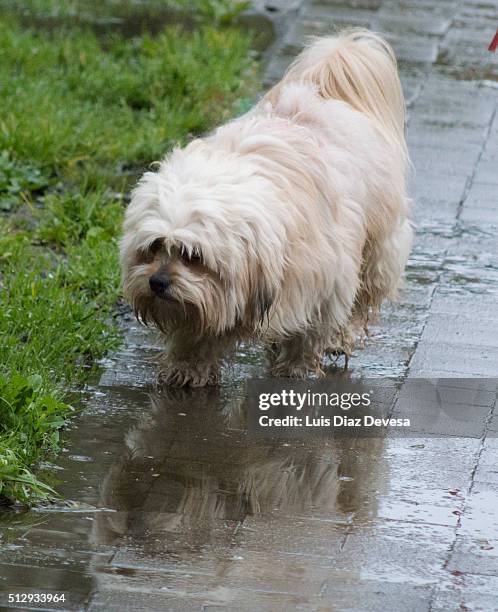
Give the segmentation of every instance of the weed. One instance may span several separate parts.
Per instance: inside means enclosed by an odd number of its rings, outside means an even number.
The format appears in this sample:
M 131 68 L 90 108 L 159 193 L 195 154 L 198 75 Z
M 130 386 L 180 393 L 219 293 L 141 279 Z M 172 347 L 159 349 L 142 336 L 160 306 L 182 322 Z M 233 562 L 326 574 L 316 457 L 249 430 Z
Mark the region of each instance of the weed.
M 47 187 L 49 183 L 48 179 L 39 168 L 28 162 L 21 163 L 12 160 L 7 150 L 5 150 L 0 152 L 0 211 L 6 212 L 15 209 L 24 202 L 31 198 L 32 194 Z

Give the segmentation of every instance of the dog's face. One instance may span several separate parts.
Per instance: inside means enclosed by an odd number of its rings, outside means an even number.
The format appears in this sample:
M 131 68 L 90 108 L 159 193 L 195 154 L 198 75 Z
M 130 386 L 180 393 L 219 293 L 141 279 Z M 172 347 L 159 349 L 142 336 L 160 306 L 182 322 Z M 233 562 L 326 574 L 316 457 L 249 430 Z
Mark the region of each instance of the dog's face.
M 124 278 L 124 292 L 133 304 L 136 316 L 146 324 L 152 322 L 166 332 L 177 326 L 187 326 L 198 332 L 206 330 L 221 331 L 224 326 L 225 309 L 224 286 L 218 271 L 208 266 L 204 260 L 202 251 L 197 247 L 192 247 L 176 243 L 171 244 L 165 236 L 156 239 L 135 251 L 133 264 Z
M 254 201 L 255 194 L 235 183 L 228 186 L 212 174 L 205 177 L 202 184 L 192 185 L 172 158 L 162 164 L 158 172 L 145 174 L 134 193 L 126 215 L 121 251 L 124 294 L 133 306 L 137 317 L 145 323 L 152 323 L 167 333 L 186 326 L 194 333 L 221 334 L 236 330 L 241 335 L 254 333 L 266 317 L 278 290 L 277 257 L 271 235 L 266 249 L 261 247 L 262 233 L 267 225 L 258 223 L 258 208 Z M 182 153 L 183 163 L 195 161 L 195 152 Z

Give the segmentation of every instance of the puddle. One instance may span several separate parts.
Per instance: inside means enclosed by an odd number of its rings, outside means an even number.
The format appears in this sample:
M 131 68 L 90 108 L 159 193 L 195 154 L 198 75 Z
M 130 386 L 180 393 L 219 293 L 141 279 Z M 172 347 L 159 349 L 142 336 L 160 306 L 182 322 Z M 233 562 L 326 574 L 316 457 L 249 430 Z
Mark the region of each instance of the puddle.
M 37 581 L 35 566 L 47 566 L 43 579 L 44 588 L 56 589 L 55 574 L 76 598 L 123 587 L 166 591 L 168 597 L 180 590 L 190 597 L 198 593 L 209 600 L 220 588 L 230 600 L 240 599 L 239 586 L 227 579 L 227 574 L 258 576 L 261 560 L 274 556 L 301 573 L 309 564 L 309 556 L 330 554 L 339 547 L 353 521 L 359 526 L 376 515 L 375 491 L 388 489 L 389 469 L 382 461 L 383 439 L 314 440 L 258 439 L 247 435 L 240 382 L 230 388 L 190 391 L 175 390 L 162 395 L 129 387 L 110 387 L 105 399 L 116 407 L 111 414 L 101 411 L 99 394 L 92 394 L 75 427 L 66 434 L 65 445 L 72 450 L 56 460 L 64 481 L 58 489 L 68 501 L 23 514 L 4 514 L 1 536 L 3 544 L 2 568 L 22 565 L 24 574 L 16 583 L 20 589 L 28 580 Z M 242 381 L 257 357 L 245 354 L 236 380 Z M 82 572 L 86 578 L 77 589 L 73 573 Z M 278 581 L 269 571 L 266 581 Z M 12 571 L 6 571 L 6 580 L 12 580 Z M 210 577 L 209 588 L 204 582 L 205 575 Z

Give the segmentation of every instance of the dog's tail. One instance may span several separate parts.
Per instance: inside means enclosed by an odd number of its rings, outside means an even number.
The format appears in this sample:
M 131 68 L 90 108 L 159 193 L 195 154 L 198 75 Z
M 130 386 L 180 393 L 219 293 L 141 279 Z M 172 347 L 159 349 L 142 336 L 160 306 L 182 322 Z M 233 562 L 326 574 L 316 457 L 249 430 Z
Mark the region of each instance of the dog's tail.
M 276 103 L 281 88 L 290 82 L 312 83 L 323 98 L 342 100 L 374 120 L 390 141 L 394 137 L 399 145 L 405 150 L 404 138 L 405 104 L 401 84 L 398 76 L 396 59 L 392 48 L 381 36 L 365 29 L 350 29 L 335 36 L 315 38 L 296 59 L 287 71 L 282 81 L 267 94 L 267 99 Z

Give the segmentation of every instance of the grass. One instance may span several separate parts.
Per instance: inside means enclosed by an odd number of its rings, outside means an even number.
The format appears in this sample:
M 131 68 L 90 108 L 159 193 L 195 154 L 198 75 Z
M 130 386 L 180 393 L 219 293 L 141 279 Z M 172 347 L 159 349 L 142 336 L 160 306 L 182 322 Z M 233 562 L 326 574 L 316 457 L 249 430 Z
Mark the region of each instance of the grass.
M 176 13 L 177 18 L 183 16 L 187 17 L 189 21 L 202 22 L 207 22 L 214 26 L 230 23 L 245 9 L 252 4 L 247 0 L 182 0 L 148 0 L 139 4 L 134 0 L 109 0 L 105 1 L 97 0 L 22 0 L 0 0 L 0 8 L 16 12 L 21 15 L 41 19 L 76 18 L 80 21 L 90 23 L 114 18 L 117 7 L 120 18 L 125 18 L 131 14 L 154 16 Z
M 68 392 L 92 373 L 95 361 L 120 343 L 114 315 L 119 298 L 118 236 L 127 192 L 139 173 L 175 145 L 203 132 L 246 106 L 256 90 L 256 74 L 249 35 L 230 27 L 213 27 L 206 24 L 206 15 L 217 24 L 237 12 L 232 3 L 203 0 L 196 3 L 196 26 L 190 32 L 171 25 L 154 37 L 145 34 L 129 38 L 117 33 L 102 38 L 82 27 L 68 24 L 47 31 L 26 28 L 19 23 L 18 4 L 0 0 L 5 10 L 0 22 L 0 173 L 0 498 L 29 504 L 56 494 L 36 476 L 36 464 L 45 454 L 59 449 L 59 431 L 73 411 L 68 402 Z M 53 5 L 69 11 L 74 3 L 31 0 L 24 8 L 35 13 Z M 116 10 L 116 1 L 99 4 Z

